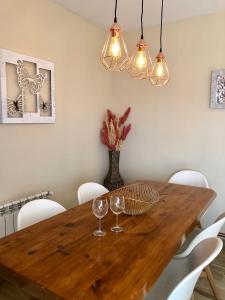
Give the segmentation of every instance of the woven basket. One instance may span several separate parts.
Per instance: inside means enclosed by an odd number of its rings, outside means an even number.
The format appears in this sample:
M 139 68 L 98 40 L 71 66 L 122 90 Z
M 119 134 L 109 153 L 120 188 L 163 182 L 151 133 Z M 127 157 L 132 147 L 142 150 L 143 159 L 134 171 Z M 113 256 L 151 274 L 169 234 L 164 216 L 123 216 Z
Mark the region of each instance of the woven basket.
M 137 183 L 126 186 L 125 186 L 112 192 L 110 192 L 110 196 L 114 195 L 119 196 L 124 196 L 125 200 L 125 209 L 124 213 L 128 215 L 140 215 L 148 211 L 153 205 L 159 201 L 159 193 L 148 184 L 142 183 Z

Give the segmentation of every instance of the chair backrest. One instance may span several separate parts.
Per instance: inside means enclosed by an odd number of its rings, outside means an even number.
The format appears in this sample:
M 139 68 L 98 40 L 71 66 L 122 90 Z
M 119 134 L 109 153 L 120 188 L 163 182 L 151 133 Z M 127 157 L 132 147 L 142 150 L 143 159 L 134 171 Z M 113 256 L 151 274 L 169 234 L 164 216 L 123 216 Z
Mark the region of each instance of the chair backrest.
M 211 238 L 202 241 L 194 248 L 189 257 L 189 263 L 191 266 L 190 272 L 173 290 L 167 299 L 168 300 L 190 300 L 194 290 L 194 288 L 199 277 L 204 268 L 211 263 L 220 252 L 223 246 L 223 242 L 218 238 Z
M 48 199 L 38 199 L 30 202 L 24 205 L 20 210 L 18 214 L 17 221 L 17 226 L 18 230 L 20 230 L 24 228 L 56 215 L 65 211 L 65 209 L 63 206 L 56 202 Z
M 209 185 L 207 180 L 205 176 L 201 173 L 197 171 L 189 170 L 182 170 L 172 175 L 168 182 L 171 183 L 181 184 L 199 187 L 208 188 L 209 188 Z
M 208 238 L 217 237 L 221 229 L 225 223 L 225 213 L 224 213 L 220 215 L 214 223 L 201 231 L 200 232 L 191 242 L 187 248 L 187 249 L 177 255 L 180 257 L 185 257 L 190 254 L 194 247 L 203 240 Z
M 82 204 L 88 201 L 100 196 L 109 192 L 105 187 L 100 184 L 92 182 L 88 182 L 81 185 L 80 186 L 77 193 L 78 199 L 79 204 Z

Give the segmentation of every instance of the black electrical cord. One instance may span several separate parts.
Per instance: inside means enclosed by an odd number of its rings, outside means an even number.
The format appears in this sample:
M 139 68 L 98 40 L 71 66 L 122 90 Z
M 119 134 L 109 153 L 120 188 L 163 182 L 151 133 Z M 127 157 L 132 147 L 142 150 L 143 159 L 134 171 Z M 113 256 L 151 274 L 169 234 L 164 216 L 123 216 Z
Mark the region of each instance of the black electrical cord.
M 162 25 L 163 21 L 163 12 L 164 4 L 164 0 L 162 0 L 161 11 L 161 17 L 160 32 L 160 52 L 162 52 L 162 27 L 163 23 Z
M 115 10 L 114 19 L 114 23 L 117 23 L 117 0 L 115 0 Z
M 141 39 L 145 38 L 144 37 L 143 32 L 143 17 L 144 3 L 143 4 L 144 0 L 142 0 L 142 4 L 141 17 Z

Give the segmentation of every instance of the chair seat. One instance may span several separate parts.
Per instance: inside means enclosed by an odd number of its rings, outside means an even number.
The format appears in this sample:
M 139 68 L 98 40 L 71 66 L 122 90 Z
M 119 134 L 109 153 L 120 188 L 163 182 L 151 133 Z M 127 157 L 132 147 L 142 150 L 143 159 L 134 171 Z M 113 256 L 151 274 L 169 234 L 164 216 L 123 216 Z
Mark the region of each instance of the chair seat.
M 175 288 L 192 270 L 192 265 L 188 256 L 184 258 L 180 259 L 172 259 L 172 260 L 160 276 L 160 277 L 144 299 L 147 300 L 166 300 Z

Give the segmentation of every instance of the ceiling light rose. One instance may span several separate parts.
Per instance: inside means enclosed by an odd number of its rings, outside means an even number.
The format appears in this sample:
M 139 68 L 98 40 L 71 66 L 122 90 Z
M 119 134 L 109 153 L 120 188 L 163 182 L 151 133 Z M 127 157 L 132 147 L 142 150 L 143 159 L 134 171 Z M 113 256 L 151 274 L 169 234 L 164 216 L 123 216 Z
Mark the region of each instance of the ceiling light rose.
M 164 86 L 168 83 L 169 79 L 169 72 L 166 61 L 165 56 L 162 51 L 162 30 L 163 12 L 163 8 L 164 0 L 162 0 L 161 13 L 161 17 L 160 36 L 160 50 L 157 56 L 156 57 L 152 70 L 150 77 L 151 83 L 156 86 Z
M 111 26 L 109 34 L 107 39 L 103 47 L 100 59 L 102 63 L 105 67 L 107 70 L 114 71 L 122 71 L 126 69 L 129 61 L 129 58 L 126 46 L 121 29 L 117 22 L 117 0 L 115 0 L 115 11 L 114 24 Z

